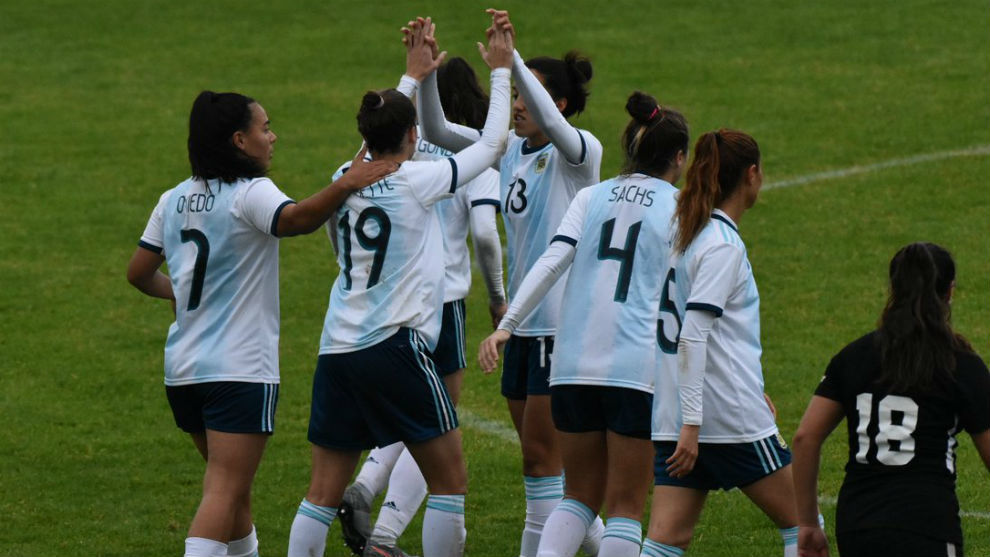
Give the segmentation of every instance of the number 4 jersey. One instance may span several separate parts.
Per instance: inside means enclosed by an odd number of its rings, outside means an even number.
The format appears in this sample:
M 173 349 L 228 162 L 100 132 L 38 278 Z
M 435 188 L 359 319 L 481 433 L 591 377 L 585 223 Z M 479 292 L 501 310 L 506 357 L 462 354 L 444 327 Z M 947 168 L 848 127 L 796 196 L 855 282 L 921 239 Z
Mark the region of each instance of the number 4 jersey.
M 974 353 L 957 352 L 954 382 L 938 385 L 918 393 L 893 393 L 874 383 L 881 365 L 876 331 L 851 343 L 832 359 L 815 394 L 841 403 L 845 414 L 849 439 L 849 454 L 844 482 L 840 491 L 836 530 L 843 531 L 882 528 L 906 529 L 958 544 L 962 543 L 958 504 L 955 494 L 956 434 L 963 430 L 977 434 L 990 428 L 990 375 L 981 359 Z
M 275 233 L 280 210 L 292 201 L 267 178 L 241 179 L 231 184 L 190 178 L 162 195 L 141 237 L 140 246 L 165 256 L 176 302 L 176 319 L 169 329 L 165 350 L 165 384 L 171 386 L 220 381 L 277 383 L 279 379 L 278 351 L 279 329 L 278 240 Z

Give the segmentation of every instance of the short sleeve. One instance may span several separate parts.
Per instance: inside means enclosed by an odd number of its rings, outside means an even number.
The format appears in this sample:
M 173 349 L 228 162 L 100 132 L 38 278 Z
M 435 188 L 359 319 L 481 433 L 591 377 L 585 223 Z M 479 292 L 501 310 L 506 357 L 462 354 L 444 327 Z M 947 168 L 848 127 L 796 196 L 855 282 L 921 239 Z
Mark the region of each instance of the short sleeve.
M 455 192 L 457 185 L 457 164 L 453 158 L 447 158 L 429 161 L 405 161 L 400 168 L 409 184 L 416 199 L 426 208 L 430 208 L 438 201 L 451 197 Z
M 173 190 L 170 190 L 161 195 L 158 203 L 151 214 L 138 244 L 140 247 L 159 254 L 164 255 L 164 209 Z
M 745 262 L 745 252 L 742 247 L 727 243 L 717 243 L 693 258 L 690 271 L 693 277 L 690 294 L 686 303 L 685 310 L 699 310 L 712 312 L 717 317 L 721 316 L 728 300 L 739 284 L 741 271 Z
M 482 205 L 491 205 L 496 207 L 496 211 L 500 209 L 499 190 L 499 173 L 492 169 L 487 169 L 480 175 L 469 183 L 465 188 L 470 207 L 474 207 Z
M 593 190 L 589 189 L 584 189 L 577 194 L 570 204 L 555 234 L 551 240 L 551 243 L 561 241 L 576 247 L 578 242 L 581 240 L 589 199 Z
M 275 236 L 277 230 L 278 218 L 284 207 L 295 202 L 287 196 L 268 178 L 260 178 L 253 180 L 246 185 L 244 190 L 233 205 L 233 212 L 236 217 L 245 221 L 260 231 Z
M 815 390 L 815 395 L 830 399 L 841 403 L 842 399 L 842 382 L 841 373 L 842 365 L 839 356 L 835 356 L 830 362 L 821 381 Z
M 985 364 L 978 356 L 971 354 L 957 354 L 958 363 L 957 374 L 959 393 L 958 412 L 961 426 L 968 432 L 972 434 L 980 433 L 990 428 L 990 375 Z

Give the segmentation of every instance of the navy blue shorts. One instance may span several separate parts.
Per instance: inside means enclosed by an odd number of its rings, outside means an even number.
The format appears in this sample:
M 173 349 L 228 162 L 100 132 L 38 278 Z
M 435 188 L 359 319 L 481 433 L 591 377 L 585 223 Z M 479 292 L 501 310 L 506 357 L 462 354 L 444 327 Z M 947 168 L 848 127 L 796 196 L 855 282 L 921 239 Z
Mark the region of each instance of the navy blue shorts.
M 320 355 L 314 375 L 312 400 L 308 439 L 314 444 L 332 449 L 361 450 L 386 446 L 398 441 L 413 443 L 426 441 L 440 436 L 458 427 L 457 417 L 443 381 L 437 373 L 429 351 L 419 334 L 409 328 L 401 328 L 396 334 L 373 346 L 352 352 Z
M 836 532 L 836 539 L 840 555 L 844 557 L 871 557 L 879 555 L 895 555 L 899 557 L 964 557 L 963 548 L 950 542 L 929 537 L 909 530 L 879 529 L 868 529 L 842 532 Z
M 650 439 L 653 395 L 643 391 L 618 387 L 566 384 L 551 386 L 551 409 L 554 425 L 560 431 L 570 433 L 579 433 L 609 430 L 625 436 L 643 439 Z
M 524 400 L 530 395 L 550 395 L 549 381 L 550 364 L 554 343 L 554 336 L 534 337 L 520 337 L 513 334 L 505 345 L 502 376 L 502 395 L 508 399 L 519 400 Z
M 466 368 L 466 352 L 465 329 L 466 310 L 464 300 L 456 300 L 451 302 L 444 303 L 442 313 L 442 324 L 438 342 L 433 354 L 438 373 L 442 376 L 450 375 L 459 370 Z
M 676 451 L 676 441 L 661 441 L 653 442 L 656 450 L 655 465 L 655 484 L 689 488 L 706 491 L 718 489 L 728 490 L 734 488 L 745 487 L 790 464 L 792 455 L 778 433 L 766 438 L 750 443 L 727 444 L 713 443 L 699 443 L 698 457 L 692 472 L 685 477 L 679 478 L 670 477 L 666 470 L 668 465 L 665 461 Z
M 279 388 L 278 384 L 239 382 L 211 382 L 180 386 L 166 386 L 166 393 L 177 426 L 184 431 L 190 433 L 203 433 L 206 429 L 229 433 L 273 433 Z

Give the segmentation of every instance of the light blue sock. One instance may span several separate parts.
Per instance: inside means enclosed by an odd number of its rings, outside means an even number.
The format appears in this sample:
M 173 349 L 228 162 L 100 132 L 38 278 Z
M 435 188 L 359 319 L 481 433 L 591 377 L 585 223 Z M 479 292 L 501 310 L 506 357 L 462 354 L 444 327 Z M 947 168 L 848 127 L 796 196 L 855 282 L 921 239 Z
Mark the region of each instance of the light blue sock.
M 443 557 L 462 557 L 464 550 L 466 535 L 464 510 L 465 506 L 465 495 L 429 495 L 423 521 L 422 542 L 424 555 Z
M 320 506 L 303 499 L 299 506 L 291 527 L 287 557 L 298 557 L 323 556 L 325 548 L 327 532 L 337 513 L 337 508 Z
M 570 557 L 575 555 L 585 537 L 590 526 L 596 517 L 595 512 L 579 501 L 572 499 L 563 499 L 557 505 L 547 519 L 544 526 L 542 535 L 538 541 L 537 557 Z
M 526 496 L 526 519 L 521 541 L 520 557 L 535 557 L 546 520 L 563 497 L 563 476 L 534 477 L 524 476 L 524 485 Z
M 648 538 L 646 538 L 643 542 L 641 557 L 680 557 L 684 555 L 685 550 L 675 546 L 672 546 L 660 543 Z
M 600 554 L 617 557 L 637 557 L 640 553 L 642 538 L 642 526 L 640 522 L 629 518 L 619 517 L 610 517 L 606 522 L 601 544 Z

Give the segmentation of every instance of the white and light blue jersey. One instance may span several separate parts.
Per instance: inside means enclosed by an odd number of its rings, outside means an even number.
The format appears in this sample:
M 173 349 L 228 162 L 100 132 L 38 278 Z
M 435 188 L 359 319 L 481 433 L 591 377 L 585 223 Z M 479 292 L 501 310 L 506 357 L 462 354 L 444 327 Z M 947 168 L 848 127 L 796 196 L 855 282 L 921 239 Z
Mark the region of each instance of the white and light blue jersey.
M 658 310 L 663 276 L 669 265 L 671 220 L 676 206 L 675 189 L 669 182 L 639 174 L 620 176 L 578 192 L 553 240 L 569 243 L 576 247 L 563 296 L 549 385 L 579 384 L 629 388 L 652 393 L 659 352 L 656 339 Z
M 332 230 L 340 272 L 333 285 L 319 350 L 320 354 L 352 352 L 377 344 L 404 327 L 416 330 L 421 334 L 431 350 L 435 347 L 439 333 L 444 292 L 444 255 L 442 234 L 435 204 L 453 194 L 457 185 L 456 164 L 453 158 L 433 161 L 405 161 L 395 173 L 349 196 L 327 224 Z M 349 167 L 349 163 L 342 166 L 334 175 L 335 180 Z
M 279 383 L 278 347 L 279 330 L 278 239 L 275 235 L 280 210 L 292 201 L 267 178 L 241 179 L 231 184 L 190 178 L 162 195 L 138 244 L 165 256 L 176 302 L 176 319 L 169 329 L 165 350 L 165 385 L 175 386 L 218 381 Z
M 436 205 L 444 240 L 445 290 L 444 303 L 467 298 L 471 283 L 471 264 L 467 241 L 470 224 L 470 211 L 477 205 L 490 204 L 499 208 L 498 173 L 493 169 L 487 169 L 480 175 L 457 189 L 453 197 L 439 201 Z M 450 157 L 453 153 L 424 140 L 420 134 L 413 160 L 433 160 Z
M 708 223 L 682 254 L 674 253 L 671 257 L 671 267 L 665 279 L 661 299 L 658 339 L 663 355 L 663 363 L 658 368 L 653 416 L 653 440 L 677 441 L 682 426 L 678 388 L 677 339 L 687 310 L 709 311 L 716 316 L 707 344 L 703 400 L 704 415 L 699 434 L 699 443 L 746 443 L 765 438 L 778 432 L 773 416 L 764 398 L 764 383 L 760 360 L 762 351 L 760 340 L 759 294 L 746 249 L 735 223 L 721 210 L 715 209 Z
M 500 192 L 508 249 L 508 284 L 510 301 L 515 294 L 526 274 L 548 247 L 570 203 L 579 190 L 598 182 L 602 153 L 601 143 L 589 131 L 578 130 L 583 146 L 579 164 L 572 164 L 550 143 L 538 148 L 527 147 L 525 138 L 510 134 L 508 145 L 500 164 Z M 515 330 L 516 335 L 526 337 L 556 335 L 565 280 L 559 280 L 542 301 Z

